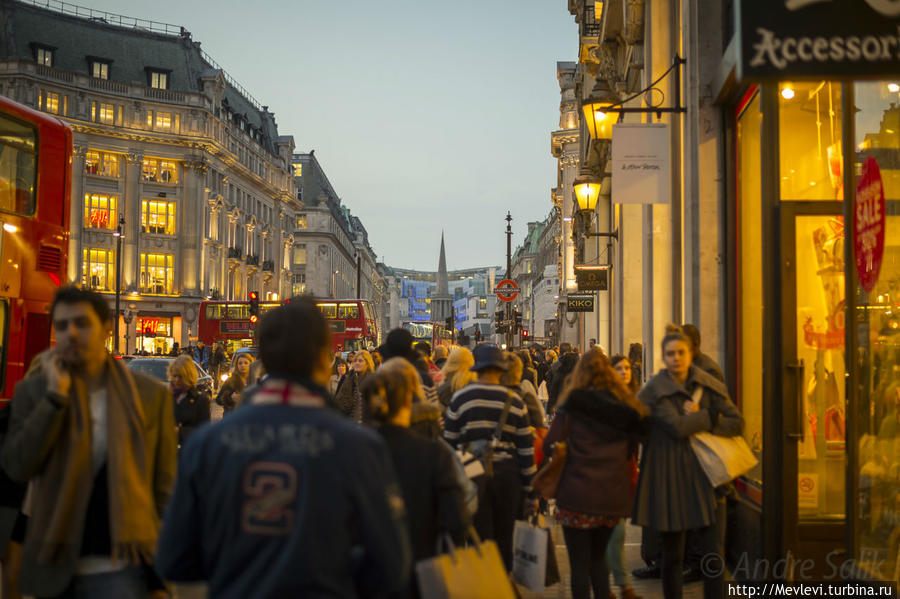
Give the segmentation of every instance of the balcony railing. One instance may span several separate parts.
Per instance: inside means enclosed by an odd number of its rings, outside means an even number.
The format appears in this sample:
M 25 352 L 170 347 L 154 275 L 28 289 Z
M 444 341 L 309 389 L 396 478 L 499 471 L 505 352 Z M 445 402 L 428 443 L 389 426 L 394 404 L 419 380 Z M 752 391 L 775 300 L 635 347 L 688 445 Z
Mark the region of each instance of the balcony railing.
M 230 247 L 228 249 L 228 259 L 235 259 L 240 260 L 244 254 L 240 248 Z
M 259 264 L 259 256 L 252 255 L 248 255 L 245 261 L 247 265 L 258 266 Z
M 262 271 L 267 272 L 274 272 L 274 261 L 270 260 L 267 260 L 262 262 Z

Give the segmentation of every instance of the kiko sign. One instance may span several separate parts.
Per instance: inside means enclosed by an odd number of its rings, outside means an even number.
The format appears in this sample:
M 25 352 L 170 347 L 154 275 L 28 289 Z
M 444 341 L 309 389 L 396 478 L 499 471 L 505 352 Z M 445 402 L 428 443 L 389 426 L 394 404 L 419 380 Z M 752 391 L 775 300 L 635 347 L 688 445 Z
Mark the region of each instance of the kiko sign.
M 900 71 L 900 0 L 738 0 L 739 8 L 737 12 L 740 55 L 739 74 L 741 79 L 847 77 L 897 75 Z

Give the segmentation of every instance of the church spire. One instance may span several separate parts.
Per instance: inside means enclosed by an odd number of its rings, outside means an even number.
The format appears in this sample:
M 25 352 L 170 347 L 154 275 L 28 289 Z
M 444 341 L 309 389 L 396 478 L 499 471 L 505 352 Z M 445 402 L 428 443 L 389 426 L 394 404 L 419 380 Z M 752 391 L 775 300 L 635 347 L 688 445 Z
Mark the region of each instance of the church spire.
M 448 296 L 449 294 L 448 276 L 446 264 L 444 234 L 442 230 L 437 281 L 438 290 L 437 295 L 440 297 Z

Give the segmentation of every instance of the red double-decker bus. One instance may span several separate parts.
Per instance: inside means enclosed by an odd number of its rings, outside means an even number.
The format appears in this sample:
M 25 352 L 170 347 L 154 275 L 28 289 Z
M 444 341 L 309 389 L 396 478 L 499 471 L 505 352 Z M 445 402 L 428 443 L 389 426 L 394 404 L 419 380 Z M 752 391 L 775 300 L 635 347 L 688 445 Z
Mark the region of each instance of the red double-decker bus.
M 452 345 L 452 333 L 448 330 L 444 324 L 430 321 L 407 321 L 402 323 L 402 327 L 411 333 L 416 343 L 423 341 L 428 342 L 434 348 L 440 346 L 446 346 L 448 347 Z
M 60 120 L 0 97 L 0 365 L 0 398 L 10 399 L 15 384 L 24 374 L 33 357 L 51 344 L 50 307 L 54 294 L 66 276 L 70 215 L 72 131 Z
M 347 352 L 378 345 L 380 337 L 374 310 L 371 301 L 355 299 L 316 300 L 317 305 L 331 328 L 333 352 Z M 254 345 L 250 315 L 250 301 L 203 301 L 201 305 L 198 329 L 198 339 L 208 345 L 221 341 L 226 343 L 229 354 L 239 347 Z M 267 311 L 282 304 L 278 302 L 259 302 L 260 317 Z

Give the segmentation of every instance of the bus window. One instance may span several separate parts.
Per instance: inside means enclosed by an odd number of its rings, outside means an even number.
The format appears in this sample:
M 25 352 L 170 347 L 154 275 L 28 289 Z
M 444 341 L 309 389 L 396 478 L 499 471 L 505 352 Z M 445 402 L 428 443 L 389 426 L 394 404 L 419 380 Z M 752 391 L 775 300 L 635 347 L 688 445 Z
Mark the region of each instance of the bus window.
M 344 344 L 344 351 L 356 351 L 360 350 L 365 349 L 363 340 L 359 339 L 347 339 Z
M 333 303 L 324 303 L 318 305 L 319 308 L 323 315 L 325 319 L 337 319 L 337 305 Z
M 0 210 L 27 215 L 34 215 L 35 208 L 34 204 L 37 169 L 36 144 L 36 132 L 34 128 L 4 116 L 0 116 Z
M 370 302 L 362 302 L 363 308 L 364 318 L 370 320 L 374 320 L 374 313 L 372 305 Z
M 219 320 L 224 319 L 225 305 L 221 304 L 208 304 L 206 307 L 206 319 L 213 320 Z
M 227 304 L 227 318 L 231 320 L 236 320 L 249 319 L 249 304 Z
M 0 300 L 0 389 L 4 389 L 6 371 L 7 355 L 8 333 L 9 329 L 8 324 L 8 305 L 6 300 Z
M 358 319 L 359 315 L 358 304 L 348 304 L 340 304 L 338 314 L 338 319 Z

